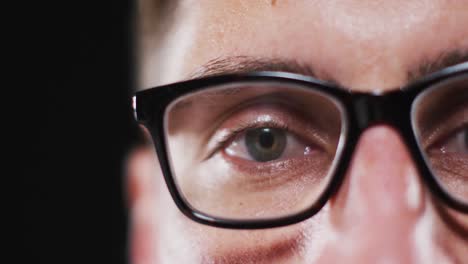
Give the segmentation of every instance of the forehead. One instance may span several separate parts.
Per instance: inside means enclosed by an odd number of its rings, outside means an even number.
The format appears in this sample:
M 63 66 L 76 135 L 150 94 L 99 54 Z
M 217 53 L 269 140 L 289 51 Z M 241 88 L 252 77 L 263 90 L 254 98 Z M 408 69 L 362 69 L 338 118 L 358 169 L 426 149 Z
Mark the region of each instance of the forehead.
M 408 78 L 408 72 L 425 62 L 430 62 L 443 55 L 455 50 L 468 51 L 468 1 L 440 0 L 401 1 L 333 0 L 300 0 L 296 1 L 284 0 L 231 0 L 227 1 L 211 0 L 180 0 L 173 14 L 173 18 L 164 36 L 158 36 L 158 41 L 142 40 L 140 87 L 148 87 L 185 79 L 206 63 L 214 59 L 238 56 L 292 60 L 312 66 L 317 78 L 332 79 L 349 88 L 366 91 L 388 89 L 404 85 Z

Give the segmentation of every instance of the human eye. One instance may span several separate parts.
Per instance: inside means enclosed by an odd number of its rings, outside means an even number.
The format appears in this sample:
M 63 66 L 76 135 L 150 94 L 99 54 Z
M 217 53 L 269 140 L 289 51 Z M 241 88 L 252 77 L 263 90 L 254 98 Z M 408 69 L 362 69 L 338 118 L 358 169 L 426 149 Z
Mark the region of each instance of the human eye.
M 287 87 L 267 83 L 232 86 L 199 92 L 168 109 L 166 134 L 171 170 L 178 189 L 190 205 L 208 214 L 235 219 L 249 219 L 284 216 L 301 211 L 314 204 L 328 186 L 337 156 L 339 143 L 341 139 L 343 126 L 342 110 L 333 99 L 317 92 L 295 87 Z
M 424 150 L 434 167 L 446 172 L 450 171 L 459 176 L 464 176 L 468 183 L 468 103 L 464 102 L 453 107 L 449 110 L 443 111 L 441 117 L 436 120 L 432 120 L 431 127 L 424 140 L 425 144 Z
M 315 180 L 325 176 L 330 165 L 333 160 L 337 139 L 330 135 L 331 131 L 325 131 L 311 120 L 287 106 L 275 103 L 276 104 L 266 104 L 248 107 L 230 116 L 218 129 L 219 136 L 215 134 L 213 138 L 218 141 L 212 157 L 215 160 L 221 160 L 228 165 L 232 181 L 239 181 L 252 188 L 252 184 L 258 184 L 257 188 L 276 188 L 278 184 L 282 184 L 286 181 Z
M 441 153 L 450 154 L 461 155 L 463 156 L 468 155 L 468 124 L 464 124 L 464 126 L 454 132 L 439 145 L 438 148 Z
M 279 128 L 272 125 L 265 125 L 258 127 L 248 128 L 243 131 L 238 132 L 234 139 L 224 151 L 227 156 L 241 158 L 253 162 L 268 162 L 292 158 L 306 154 L 311 148 L 308 143 L 304 143 L 294 134 L 293 134 L 284 128 Z

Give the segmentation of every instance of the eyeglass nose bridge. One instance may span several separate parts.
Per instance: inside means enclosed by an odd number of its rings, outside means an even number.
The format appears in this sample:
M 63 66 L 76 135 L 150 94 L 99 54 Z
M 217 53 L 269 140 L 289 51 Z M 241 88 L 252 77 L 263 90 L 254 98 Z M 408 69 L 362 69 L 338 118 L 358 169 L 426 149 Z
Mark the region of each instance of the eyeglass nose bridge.
M 402 117 L 410 117 L 411 105 L 408 100 L 408 96 L 402 96 L 402 94 L 394 92 L 382 95 L 368 94 L 360 94 L 355 97 L 352 103 L 353 107 L 354 115 L 356 118 L 358 128 L 362 131 L 367 128 L 382 123 L 394 126 L 400 126 L 402 122 Z

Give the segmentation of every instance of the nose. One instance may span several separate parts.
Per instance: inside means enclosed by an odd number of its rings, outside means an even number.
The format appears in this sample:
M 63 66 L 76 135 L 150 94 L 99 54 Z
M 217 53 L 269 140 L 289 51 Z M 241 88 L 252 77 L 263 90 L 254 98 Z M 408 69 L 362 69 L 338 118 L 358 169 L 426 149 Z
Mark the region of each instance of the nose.
M 358 142 L 349 170 L 339 191 L 331 200 L 329 204 L 330 223 L 337 239 L 328 245 L 319 263 L 411 263 L 415 257 L 413 233 L 423 214 L 426 199 L 420 178 L 417 173 L 411 157 L 397 132 L 387 126 L 376 126 L 365 131 Z

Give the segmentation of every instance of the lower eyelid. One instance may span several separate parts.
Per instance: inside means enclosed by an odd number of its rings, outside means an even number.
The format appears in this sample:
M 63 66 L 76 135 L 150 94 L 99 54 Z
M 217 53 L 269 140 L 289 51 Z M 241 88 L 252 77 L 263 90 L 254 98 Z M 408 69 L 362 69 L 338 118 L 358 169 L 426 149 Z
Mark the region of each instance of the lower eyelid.
M 301 158 L 271 161 L 264 163 L 259 163 L 245 160 L 235 157 L 224 157 L 224 159 L 232 160 L 229 164 L 231 168 L 231 173 L 238 173 L 235 178 L 244 183 L 246 182 L 246 176 L 248 179 L 248 183 L 257 189 L 261 186 L 268 188 L 279 185 L 294 179 L 309 178 L 312 180 L 319 180 L 327 175 L 328 164 L 332 164 L 327 155 L 321 155 L 313 158 L 305 156 Z M 244 186 L 243 188 L 248 188 L 248 186 Z
M 449 173 L 452 177 L 457 176 L 461 176 L 468 179 L 467 175 L 468 167 L 468 161 L 466 156 L 461 155 L 454 153 L 444 153 L 439 152 L 435 153 L 431 153 L 430 157 L 432 166 L 434 170 L 444 173 Z

